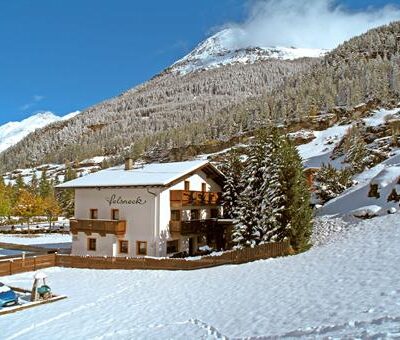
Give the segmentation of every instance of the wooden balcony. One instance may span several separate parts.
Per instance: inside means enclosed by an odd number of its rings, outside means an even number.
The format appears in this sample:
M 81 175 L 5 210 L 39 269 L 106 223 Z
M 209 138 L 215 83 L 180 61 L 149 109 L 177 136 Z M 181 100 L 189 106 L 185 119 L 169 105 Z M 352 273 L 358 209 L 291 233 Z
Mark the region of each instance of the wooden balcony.
M 198 234 L 202 234 L 207 232 L 211 228 L 215 227 L 217 224 L 217 218 L 211 218 L 209 219 L 198 220 L 182 221 L 170 221 L 169 227 L 171 233 L 178 233 L 182 235 Z
M 70 222 L 70 230 L 72 234 L 76 234 L 79 232 L 84 232 L 88 235 L 91 235 L 93 233 L 97 233 L 102 236 L 106 236 L 106 234 L 110 234 L 114 235 L 121 236 L 125 235 L 126 231 L 126 221 L 122 220 L 107 220 L 85 219 L 77 219 L 79 220 L 72 219 Z
M 220 192 L 209 192 L 197 191 L 175 190 L 170 190 L 170 196 L 171 208 L 180 208 L 184 206 L 217 206 L 221 203 L 221 199 L 222 195 Z

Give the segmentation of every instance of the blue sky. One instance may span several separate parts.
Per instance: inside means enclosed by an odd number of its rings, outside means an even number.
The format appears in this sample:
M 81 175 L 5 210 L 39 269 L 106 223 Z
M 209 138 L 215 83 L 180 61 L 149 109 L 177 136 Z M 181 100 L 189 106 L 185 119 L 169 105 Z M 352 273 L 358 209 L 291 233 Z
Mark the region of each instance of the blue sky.
M 213 32 L 216 28 L 230 22 L 240 23 L 246 20 L 255 1 L 235 0 L 158 0 L 137 1 L 127 0 L 5 0 L 0 3 L 0 124 L 12 120 L 19 120 L 41 110 L 48 110 L 60 115 L 84 108 L 115 95 L 148 79 L 190 51 L 195 45 Z M 399 5 L 399 1 L 341 1 L 343 5 L 354 11 L 373 6 L 379 7 L 390 3 Z

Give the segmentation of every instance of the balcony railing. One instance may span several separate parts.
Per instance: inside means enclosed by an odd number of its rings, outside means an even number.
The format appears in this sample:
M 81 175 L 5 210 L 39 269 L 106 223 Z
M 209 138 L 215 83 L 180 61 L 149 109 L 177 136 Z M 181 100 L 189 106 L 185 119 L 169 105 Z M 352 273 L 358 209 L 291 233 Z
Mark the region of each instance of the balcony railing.
M 217 226 L 217 218 L 211 218 L 209 219 L 196 220 L 184 221 L 173 221 L 171 220 L 169 225 L 171 233 L 180 233 L 181 235 L 198 234 L 206 233 L 208 229 Z
M 71 219 L 70 222 L 70 230 L 73 234 L 77 234 L 79 232 L 85 232 L 88 236 L 92 233 L 97 233 L 103 236 L 110 234 L 114 235 L 121 236 L 125 235 L 126 231 L 126 221 L 122 220 L 107 220 L 85 219 Z
M 209 192 L 197 191 L 175 190 L 171 190 L 170 193 L 171 208 L 179 208 L 183 206 L 218 206 L 221 202 L 221 196 L 222 196 L 220 192 Z

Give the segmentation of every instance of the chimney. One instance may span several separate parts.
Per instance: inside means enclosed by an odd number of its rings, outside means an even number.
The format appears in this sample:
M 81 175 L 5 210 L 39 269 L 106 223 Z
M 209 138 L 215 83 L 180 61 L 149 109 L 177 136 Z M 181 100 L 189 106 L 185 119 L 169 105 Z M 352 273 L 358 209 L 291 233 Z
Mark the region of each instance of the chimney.
M 125 170 L 132 170 L 133 168 L 133 159 L 131 158 L 125 158 Z

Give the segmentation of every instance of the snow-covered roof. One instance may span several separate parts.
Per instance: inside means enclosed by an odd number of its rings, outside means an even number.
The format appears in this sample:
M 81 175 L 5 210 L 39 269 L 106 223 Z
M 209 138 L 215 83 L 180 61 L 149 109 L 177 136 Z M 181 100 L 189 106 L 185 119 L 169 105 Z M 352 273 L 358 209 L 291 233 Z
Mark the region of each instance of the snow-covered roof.
M 71 181 L 58 185 L 57 188 L 84 188 L 97 187 L 150 186 L 165 186 L 176 180 L 201 168 L 210 170 L 217 176 L 223 176 L 218 170 L 206 160 L 195 160 L 191 161 L 166 163 L 157 163 L 145 164 L 139 167 L 135 167 L 130 170 L 125 170 L 124 165 L 114 167 L 81 177 Z

